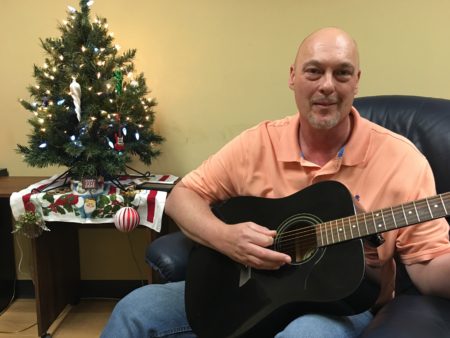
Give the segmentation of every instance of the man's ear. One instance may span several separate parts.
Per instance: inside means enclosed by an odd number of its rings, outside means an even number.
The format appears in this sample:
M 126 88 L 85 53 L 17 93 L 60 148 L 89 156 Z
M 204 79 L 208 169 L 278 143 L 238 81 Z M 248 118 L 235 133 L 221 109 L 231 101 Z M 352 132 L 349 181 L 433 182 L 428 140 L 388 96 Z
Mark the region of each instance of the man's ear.
M 361 70 L 359 70 L 357 76 L 357 83 L 354 90 L 354 95 L 356 96 L 358 94 L 359 88 L 359 82 L 361 74 Z
M 295 74 L 294 66 L 293 65 L 290 67 L 290 71 L 288 85 L 291 90 L 293 90 L 294 86 L 294 82 Z

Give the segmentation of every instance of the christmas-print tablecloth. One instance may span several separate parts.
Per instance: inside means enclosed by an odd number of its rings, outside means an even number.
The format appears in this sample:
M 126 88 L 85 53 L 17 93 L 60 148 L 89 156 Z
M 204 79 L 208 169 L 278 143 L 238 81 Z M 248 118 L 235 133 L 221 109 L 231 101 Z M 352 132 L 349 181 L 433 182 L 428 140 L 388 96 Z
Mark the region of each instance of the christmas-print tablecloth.
M 132 178 L 124 178 L 120 179 L 120 185 L 128 190 L 121 190 L 113 183 L 107 182 L 99 189 L 86 191 L 78 188 L 73 183 L 71 187 L 64 186 L 60 187 L 64 183 L 64 179 L 58 179 L 58 174 L 48 179 L 43 180 L 11 195 L 10 202 L 13 216 L 17 221 L 18 217 L 28 211 L 39 213 L 45 221 L 50 221 L 84 223 L 112 223 L 116 212 L 128 203 L 137 210 L 140 216 L 140 224 L 159 232 L 161 228 L 161 222 L 165 204 L 167 192 L 155 190 L 136 190 L 132 188 L 136 181 Z M 176 176 L 168 175 L 155 175 L 156 181 L 161 177 L 172 180 Z

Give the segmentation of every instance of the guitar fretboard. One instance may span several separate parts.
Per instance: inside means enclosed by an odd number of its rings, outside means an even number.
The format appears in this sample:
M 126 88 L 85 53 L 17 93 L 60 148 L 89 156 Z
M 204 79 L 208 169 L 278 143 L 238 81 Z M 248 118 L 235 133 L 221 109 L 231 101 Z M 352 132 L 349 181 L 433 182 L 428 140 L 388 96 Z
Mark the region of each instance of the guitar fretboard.
M 393 207 L 386 208 L 366 213 L 362 213 L 352 216 L 322 223 L 316 225 L 317 246 L 325 246 L 349 240 L 408 226 L 438 218 L 444 217 L 449 215 L 450 207 L 450 192 Z

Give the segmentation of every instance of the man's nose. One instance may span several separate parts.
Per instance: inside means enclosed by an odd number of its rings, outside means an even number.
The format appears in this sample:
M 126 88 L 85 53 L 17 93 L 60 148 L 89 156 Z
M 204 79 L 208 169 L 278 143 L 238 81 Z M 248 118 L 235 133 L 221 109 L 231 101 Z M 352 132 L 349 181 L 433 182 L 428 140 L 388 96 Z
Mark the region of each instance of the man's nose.
M 322 80 L 320 86 L 320 90 L 322 94 L 328 95 L 334 92 L 335 88 L 334 79 L 333 75 L 331 72 L 327 72 L 323 74 Z

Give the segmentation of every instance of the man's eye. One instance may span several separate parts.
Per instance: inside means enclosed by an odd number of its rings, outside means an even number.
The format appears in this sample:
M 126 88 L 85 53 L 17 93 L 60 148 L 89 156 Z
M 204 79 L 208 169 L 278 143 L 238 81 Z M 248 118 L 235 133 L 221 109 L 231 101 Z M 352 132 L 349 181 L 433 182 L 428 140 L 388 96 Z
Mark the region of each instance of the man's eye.
M 316 68 L 308 68 L 307 70 L 306 68 L 306 73 L 315 74 L 320 74 L 320 70 Z
M 322 74 L 322 73 L 321 69 L 317 68 L 307 68 L 304 70 L 305 76 L 306 78 L 310 80 L 316 80 L 320 78 Z
M 348 70 L 339 70 L 335 72 L 335 75 L 339 77 L 348 77 L 352 75 L 353 74 L 352 71 Z

